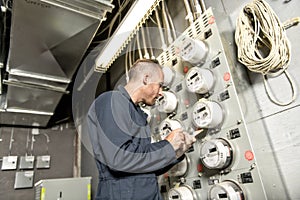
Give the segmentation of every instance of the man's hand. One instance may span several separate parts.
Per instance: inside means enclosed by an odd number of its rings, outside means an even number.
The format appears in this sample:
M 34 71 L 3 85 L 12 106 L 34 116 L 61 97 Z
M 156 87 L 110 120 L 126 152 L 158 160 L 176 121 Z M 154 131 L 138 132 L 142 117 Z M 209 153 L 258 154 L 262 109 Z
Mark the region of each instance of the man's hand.
M 175 129 L 164 139 L 168 141 L 169 141 L 173 148 L 174 148 L 176 155 L 177 159 L 178 158 L 184 154 L 192 145 L 196 140 L 194 136 L 190 135 L 182 130 L 183 129 Z

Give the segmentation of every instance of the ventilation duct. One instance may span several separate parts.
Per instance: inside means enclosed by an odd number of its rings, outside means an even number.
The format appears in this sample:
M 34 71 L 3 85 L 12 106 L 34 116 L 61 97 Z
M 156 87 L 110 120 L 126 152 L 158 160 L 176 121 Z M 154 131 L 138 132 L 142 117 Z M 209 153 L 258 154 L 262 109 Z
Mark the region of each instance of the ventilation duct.
M 85 53 L 101 23 L 105 19 L 106 13 L 111 11 L 113 8 L 111 1 L 95 0 L 17 0 L 13 1 L 9 49 L 7 62 L 5 68 L 7 75 L 3 81 L 5 88 L 1 94 L 0 123 L 3 124 L 46 126 L 63 95 L 68 93 L 67 89 Z

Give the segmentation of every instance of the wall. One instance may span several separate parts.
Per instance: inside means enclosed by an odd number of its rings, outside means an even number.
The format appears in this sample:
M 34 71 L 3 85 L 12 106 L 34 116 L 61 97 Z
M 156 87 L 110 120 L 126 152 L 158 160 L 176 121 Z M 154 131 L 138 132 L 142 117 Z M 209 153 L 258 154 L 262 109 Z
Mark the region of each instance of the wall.
M 243 66 L 236 61 L 236 48 L 234 40 L 235 24 L 239 13 L 245 4 L 252 1 L 234 1 L 224 0 L 221 2 L 216 0 L 206 1 L 207 7 L 211 6 L 216 14 L 216 20 L 223 40 L 223 44 L 227 50 L 227 56 L 232 59 L 233 66 L 232 67 L 235 72 L 234 77 L 240 101 L 243 105 L 246 123 L 251 141 L 262 176 L 262 180 L 268 199 L 300 199 L 300 194 L 297 185 L 300 175 L 299 169 L 300 165 L 300 161 L 295 158 L 295 152 L 300 152 L 300 138 L 298 133 L 300 129 L 298 120 L 300 116 L 299 108 L 300 98 L 297 94 L 295 102 L 287 106 L 278 106 L 271 102 L 267 96 L 264 87 L 262 76 L 259 74 L 250 72 Z M 291 62 L 287 71 L 290 73 L 295 82 L 297 91 L 300 84 L 299 79 L 300 71 L 298 67 L 299 59 L 299 45 L 298 38 L 300 30 L 300 26 L 295 26 L 286 31 L 291 44 L 292 52 Z M 266 0 L 278 16 L 281 22 L 300 15 L 298 8 L 300 5 L 300 1 L 291 1 L 287 3 L 284 1 Z M 283 101 L 288 101 L 291 96 L 291 90 L 288 81 L 282 76 L 275 78 L 269 78 L 272 90 L 276 96 Z
M 48 146 L 49 154 L 51 157 L 49 169 L 37 169 L 34 164 L 34 183 L 35 183 L 42 179 L 61 178 L 73 177 L 74 144 L 74 137 L 76 133 L 75 129 L 66 124 L 50 129 L 40 129 L 40 135 L 36 136 L 33 148 L 33 155 L 36 156 L 47 154 L 46 147 L 46 138 L 43 134 L 48 134 L 50 141 Z M 18 200 L 23 199 L 25 200 L 34 199 L 34 188 L 22 189 L 14 190 L 15 176 L 15 172 L 21 171 L 18 167 L 17 170 L 1 171 L 0 169 L 0 199 Z M 11 154 L 13 156 L 24 156 L 26 152 L 26 146 L 27 134 L 31 133 L 31 129 L 23 128 L 14 128 L 14 141 L 12 145 Z M 3 141 L 0 141 L 0 158 L 9 154 L 9 145 L 12 128 L 5 127 L 1 127 L 2 134 L 0 137 Z M 2 158 L 0 164 L 2 165 Z

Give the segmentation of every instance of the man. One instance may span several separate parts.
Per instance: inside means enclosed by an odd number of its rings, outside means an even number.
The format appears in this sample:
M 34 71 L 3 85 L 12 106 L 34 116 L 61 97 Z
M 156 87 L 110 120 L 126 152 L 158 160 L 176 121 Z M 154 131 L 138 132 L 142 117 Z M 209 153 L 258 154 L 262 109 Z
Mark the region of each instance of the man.
M 180 129 L 173 130 L 166 139 L 155 143 L 151 143 L 151 137 L 150 128 L 147 122 L 147 115 L 143 112 L 139 106 L 142 103 L 150 106 L 154 105 L 156 100 L 162 93 L 162 88 L 164 77 L 161 67 L 158 63 L 152 60 L 138 60 L 129 71 L 129 80 L 125 87 L 119 86 L 117 91 L 112 91 L 104 93 L 98 97 L 91 106 L 88 115 L 89 133 L 99 174 L 98 190 L 96 195 L 96 199 L 107 200 L 160 200 L 161 198 L 156 176 L 164 173 L 184 158 L 184 152 L 196 141 L 195 138 L 184 132 Z

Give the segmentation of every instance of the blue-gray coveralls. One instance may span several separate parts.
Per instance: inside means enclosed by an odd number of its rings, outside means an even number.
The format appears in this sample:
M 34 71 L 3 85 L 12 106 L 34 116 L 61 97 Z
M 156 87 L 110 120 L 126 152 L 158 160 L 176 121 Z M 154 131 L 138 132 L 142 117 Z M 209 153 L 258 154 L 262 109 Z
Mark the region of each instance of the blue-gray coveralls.
M 169 142 L 165 140 L 151 144 L 150 128 L 147 122 L 147 116 L 141 109 L 141 108 L 133 103 L 129 95 L 123 86 L 119 86 L 117 90 L 104 93 L 97 98 L 91 106 L 88 115 L 88 119 L 89 133 L 92 144 L 97 167 L 99 171 L 99 181 L 96 199 L 107 200 L 158 200 L 162 199 L 160 193 L 156 176 L 164 173 L 174 165 L 181 161 L 183 157 L 176 159 L 175 151 Z

